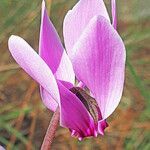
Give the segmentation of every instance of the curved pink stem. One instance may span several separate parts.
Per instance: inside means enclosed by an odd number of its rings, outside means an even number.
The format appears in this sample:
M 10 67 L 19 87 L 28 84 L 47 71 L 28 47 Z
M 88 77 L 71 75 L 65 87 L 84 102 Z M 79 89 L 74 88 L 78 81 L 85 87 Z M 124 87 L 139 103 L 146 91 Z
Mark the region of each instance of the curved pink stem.
M 52 143 L 55 136 L 56 130 L 58 126 L 60 116 L 59 107 L 58 107 L 54 113 L 54 114 L 49 124 L 49 127 L 48 128 L 42 144 L 41 149 L 42 150 L 50 150 L 51 148 Z

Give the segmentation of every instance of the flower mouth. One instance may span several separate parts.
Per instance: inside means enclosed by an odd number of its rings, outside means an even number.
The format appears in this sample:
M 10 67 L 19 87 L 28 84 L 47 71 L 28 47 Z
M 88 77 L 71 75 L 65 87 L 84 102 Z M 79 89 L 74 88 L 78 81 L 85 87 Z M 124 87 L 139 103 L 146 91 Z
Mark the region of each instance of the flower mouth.
M 95 123 L 96 123 L 100 120 L 102 119 L 100 110 L 97 103 L 95 99 L 89 95 L 86 91 L 79 87 L 74 87 L 69 90 L 76 95 L 86 108 L 87 110 L 91 115 Z

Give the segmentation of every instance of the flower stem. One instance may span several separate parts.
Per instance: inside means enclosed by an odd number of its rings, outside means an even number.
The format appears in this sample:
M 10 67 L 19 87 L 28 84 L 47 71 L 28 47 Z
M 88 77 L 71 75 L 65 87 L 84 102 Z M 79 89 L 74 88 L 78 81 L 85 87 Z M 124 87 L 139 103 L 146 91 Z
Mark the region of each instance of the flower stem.
M 49 124 L 49 127 L 48 128 L 42 144 L 41 149 L 42 150 L 50 150 L 51 148 L 52 143 L 55 136 L 55 133 L 58 126 L 60 116 L 59 107 L 58 107 L 54 113 L 54 114 Z

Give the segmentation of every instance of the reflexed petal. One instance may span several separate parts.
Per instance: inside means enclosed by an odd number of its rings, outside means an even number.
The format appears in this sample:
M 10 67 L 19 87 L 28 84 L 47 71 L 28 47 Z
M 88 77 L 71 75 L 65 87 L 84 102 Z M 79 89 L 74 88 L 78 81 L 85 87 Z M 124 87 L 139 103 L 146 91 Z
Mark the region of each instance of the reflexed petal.
M 39 51 L 40 55 L 43 59 L 48 65 L 51 69 L 53 73 L 55 73 L 60 63 L 61 57 L 62 57 L 63 47 L 60 40 L 56 30 L 55 29 L 48 16 L 47 13 L 45 6 L 45 1 L 43 0 L 42 7 L 41 24 L 40 34 L 39 45 Z
M 110 20 L 104 3 L 103 0 L 80 0 L 73 8 L 73 9 L 68 12 L 64 20 L 63 30 L 64 38 L 66 49 L 69 55 L 73 54 L 72 53 L 72 49 L 74 45 L 87 25 L 88 25 L 89 21 L 96 15 L 101 15 L 105 17 L 109 20 Z
M 58 106 L 58 104 L 51 96 L 45 89 L 40 86 L 40 92 L 42 100 L 45 106 L 49 109 L 54 112 Z
M 124 78 L 125 60 L 126 55 L 125 52 L 125 48 L 123 42 L 118 34 L 107 19 L 101 16 L 97 17 L 94 17 L 86 29 L 77 43 L 75 44 L 74 49 L 75 52 L 72 57 L 72 61 L 75 73 L 78 79 L 82 81 L 91 91 L 99 106 L 102 114 L 102 118 L 105 119 L 112 113 L 119 104 L 123 89 Z
M 39 46 L 39 51 L 40 55 L 50 68 L 51 69 L 53 73 L 55 73 L 57 78 L 61 80 L 67 81 L 73 83 L 74 83 L 75 76 L 73 71 L 71 63 L 62 45 L 59 37 L 55 28 L 49 18 L 47 13 L 45 5 L 45 1 L 43 0 L 42 6 L 41 25 L 40 33 Z
M 59 86 L 61 100 L 60 101 L 60 114 L 61 112 L 60 122 L 61 126 L 68 128 L 72 131 L 72 135 L 74 135 L 81 139 L 84 137 L 91 136 L 95 136 L 97 132 L 97 127 L 96 127 L 93 119 L 89 113 L 86 109 L 85 107 L 77 97 L 65 87 L 58 81 L 58 88 Z
M 102 120 L 98 122 L 98 130 L 99 134 L 104 135 L 104 132 L 105 128 L 109 127 L 108 126 L 107 122 L 105 121 L 107 120 Z
M 35 80 L 46 90 L 50 93 L 51 97 L 57 101 L 59 101 L 59 92 L 57 84 L 55 79 L 51 71 L 47 65 L 41 58 L 31 47 L 26 41 L 21 38 L 17 36 L 11 36 L 9 39 L 8 43 L 9 49 L 13 57 L 20 66 Z
M 117 28 L 117 18 L 116 5 L 116 0 L 111 0 L 111 4 L 112 10 L 111 9 L 112 13 L 112 24 L 115 29 Z
M 59 81 L 62 85 L 63 83 L 63 87 L 64 86 L 68 89 L 70 89 L 74 87 L 74 85 L 69 82 L 64 81 L 60 80 L 56 80 Z
M 73 85 L 75 81 L 75 76 L 71 61 L 70 60 L 65 51 L 64 51 L 61 58 L 60 65 L 59 65 L 55 74 L 55 77 L 59 80 L 60 80 L 72 83 Z

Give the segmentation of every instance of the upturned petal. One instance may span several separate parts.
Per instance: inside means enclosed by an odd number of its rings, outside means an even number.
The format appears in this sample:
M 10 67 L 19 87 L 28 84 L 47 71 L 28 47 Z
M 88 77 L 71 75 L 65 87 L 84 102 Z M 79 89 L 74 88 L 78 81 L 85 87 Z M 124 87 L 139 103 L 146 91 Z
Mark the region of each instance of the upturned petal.
M 105 121 L 107 120 L 102 120 L 98 121 L 98 133 L 102 135 L 104 135 L 104 132 L 105 128 L 109 127 L 108 126 L 107 122 Z
M 97 134 L 97 125 L 95 125 L 95 123 L 93 119 L 85 107 L 79 99 L 70 91 L 58 81 L 58 85 L 60 93 L 60 98 L 61 96 L 60 103 L 60 122 L 61 126 L 68 128 L 69 128 L 72 133 L 72 135 L 78 137 L 79 139 L 80 140 L 85 137 L 92 136 L 96 136 Z
M 91 19 L 95 16 L 97 15 L 101 15 L 108 19 L 110 21 L 105 5 L 103 1 L 104 0 L 80 0 L 73 8 L 73 9 L 68 12 L 64 20 L 63 29 L 64 39 L 67 52 L 70 56 L 72 53 L 72 49 L 74 45 L 77 41 L 85 28 L 88 24 Z
M 43 0 L 42 5 L 41 25 L 40 31 L 39 48 L 39 53 L 40 55 L 47 64 L 51 69 L 54 74 L 59 66 L 63 51 L 63 47 L 60 40 L 56 30 L 55 29 L 48 16 L 47 13 L 45 6 L 45 1 Z
M 31 47 L 26 41 L 21 38 L 17 36 L 11 36 L 9 39 L 8 43 L 9 49 L 13 57 L 20 66 L 35 80 L 48 92 L 55 101 L 59 101 L 60 97 L 58 87 L 55 79 L 52 73 L 52 72 L 47 65 L 43 60 Z
M 45 1 L 43 0 L 42 5 L 41 25 L 40 33 L 39 46 L 39 51 L 40 55 L 44 61 L 45 61 L 52 71 L 56 76 L 56 78 L 57 78 L 64 81 L 70 82 L 73 84 L 74 84 L 75 76 L 73 70 L 72 65 L 65 51 L 55 28 L 49 18 L 47 13 L 45 5 Z
M 116 0 L 111 0 L 111 7 L 112 11 L 111 9 L 112 13 L 112 24 L 115 29 L 117 28 L 117 18 L 116 5 Z
M 75 45 L 73 49 L 74 53 L 72 57 L 72 61 L 74 69 L 78 79 L 81 81 L 90 89 L 100 108 L 103 120 L 107 118 L 115 109 L 118 105 L 120 101 L 122 95 L 124 79 L 125 61 L 126 56 L 125 52 L 125 48 L 122 40 L 117 32 L 106 18 L 101 16 L 98 16 L 93 18 L 88 26 L 82 35 L 79 40 Z
M 56 78 L 56 79 L 66 82 L 73 84 L 75 83 L 75 76 L 72 64 L 68 56 L 65 51 L 64 49 L 64 51 L 61 58 L 60 63 L 55 74 L 54 74 Z
M 45 106 L 52 111 L 55 112 L 58 106 L 58 102 L 55 101 L 52 97 L 49 92 L 47 92 L 41 85 L 40 88 L 40 92 L 42 100 Z

